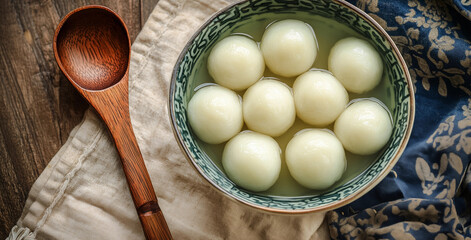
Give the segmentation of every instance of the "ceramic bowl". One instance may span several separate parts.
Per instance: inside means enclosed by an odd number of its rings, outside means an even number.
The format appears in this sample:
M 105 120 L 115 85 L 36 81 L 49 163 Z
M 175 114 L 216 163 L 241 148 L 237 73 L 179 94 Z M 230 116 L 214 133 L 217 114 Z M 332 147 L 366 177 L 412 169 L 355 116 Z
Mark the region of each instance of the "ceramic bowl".
M 223 9 L 210 18 L 194 35 L 184 48 L 175 66 L 172 78 L 169 99 L 169 110 L 174 132 L 181 149 L 200 175 L 204 178 L 213 186 L 229 197 L 247 205 L 267 211 L 281 213 L 302 213 L 335 209 L 349 203 L 363 195 L 380 182 L 391 170 L 406 146 L 411 132 L 414 116 L 414 105 L 413 86 L 405 63 L 394 43 L 384 30 L 369 16 L 354 6 L 346 2 L 337 0 L 289 1 L 276 0 L 262 0 L 258 1 L 246 1 L 235 4 Z M 336 22 L 348 27 L 368 40 L 373 44 L 382 57 L 385 67 L 387 91 L 391 99 L 390 108 L 393 120 L 393 132 L 389 143 L 373 162 L 358 174 L 347 181 L 337 185 L 319 194 L 287 197 L 269 195 L 247 191 L 234 184 L 218 166 L 214 163 L 203 149 L 196 136 L 192 131 L 187 118 L 187 105 L 196 86 L 202 82 L 198 74 L 203 66 L 209 52 L 216 42 L 232 32 L 238 32 L 242 29 L 250 29 L 252 25 L 257 25 L 282 18 L 291 18 L 304 20 L 315 16 L 319 16 Z

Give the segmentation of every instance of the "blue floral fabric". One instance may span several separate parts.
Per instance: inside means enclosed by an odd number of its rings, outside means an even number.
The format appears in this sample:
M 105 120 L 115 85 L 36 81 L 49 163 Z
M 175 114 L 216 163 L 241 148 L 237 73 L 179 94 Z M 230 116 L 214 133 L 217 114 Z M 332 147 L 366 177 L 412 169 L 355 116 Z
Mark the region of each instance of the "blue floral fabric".
M 416 115 L 413 131 L 407 148 L 391 173 L 376 187 L 363 197 L 348 205 L 327 214 L 331 237 L 337 239 L 471 239 L 471 170 L 469 166 L 471 153 L 471 0 L 400 0 L 396 1 L 362 0 L 348 0 L 353 4 L 369 14 L 373 18 L 387 31 L 399 48 L 407 64 L 415 86 L 416 106 Z

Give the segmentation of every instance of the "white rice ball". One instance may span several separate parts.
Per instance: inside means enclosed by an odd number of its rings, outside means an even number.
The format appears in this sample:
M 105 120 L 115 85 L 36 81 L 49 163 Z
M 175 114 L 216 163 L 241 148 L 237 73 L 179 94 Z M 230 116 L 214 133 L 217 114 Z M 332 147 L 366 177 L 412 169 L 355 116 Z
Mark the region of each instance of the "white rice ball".
M 280 136 L 292 126 L 295 120 L 296 114 L 293 96 L 288 86 L 276 80 L 262 80 L 248 88 L 243 97 L 243 114 L 246 125 L 251 130 L 265 134 L 274 137 Z
M 324 126 L 334 122 L 337 117 L 345 110 L 349 97 L 347 92 L 340 82 L 330 73 L 322 71 L 316 71 L 312 70 L 300 75 L 295 81 L 293 87 L 295 104 L 297 115 L 300 119 L 309 124 L 319 126 Z
M 287 145 L 285 154 L 287 166 L 292 177 L 301 185 L 310 189 L 321 190 L 328 188 L 340 179 L 346 168 L 346 162 L 345 153 L 341 143 L 333 134 L 324 130 L 316 129 L 309 129 L 301 132 L 294 136 Z
M 197 136 L 203 141 L 212 144 L 218 144 L 227 141 L 241 131 L 243 125 L 242 106 L 239 96 L 232 90 L 216 85 L 211 85 L 199 89 L 188 103 L 188 117 L 190 125 Z
M 332 48 L 328 60 L 328 68 L 333 74 L 344 86 L 349 91 L 355 93 L 363 93 L 371 90 L 378 85 L 382 78 L 383 64 L 381 57 L 374 47 L 368 42 L 364 40 L 352 37 L 339 40 Z
M 339 117 L 335 123 L 334 128 L 334 132 L 342 143 L 345 149 L 355 154 L 364 155 L 369 155 L 378 152 L 388 141 L 392 133 L 392 123 L 388 111 L 377 102 L 370 100 L 361 100 L 350 105 Z
M 268 189 L 275 183 L 279 176 L 281 168 L 281 151 L 279 146 L 273 138 L 256 132 L 242 132 L 230 140 L 226 145 L 223 152 L 222 163 L 228 177 L 238 185 L 246 189 L 254 191 L 263 191 Z
M 209 73 L 213 78 L 215 82 L 223 86 L 231 89 L 237 91 L 246 89 L 260 79 L 263 75 L 265 68 L 265 63 L 261 52 L 257 44 L 250 38 L 238 35 L 233 35 L 225 38 L 216 44 L 211 51 L 208 60 L 207 65 Z
M 272 72 L 281 76 L 288 77 L 296 76 L 310 69 L 314 62 L 318 51 L 316 39 L 312 28 L 307 24 L 298 20 L 283 20 L 271 24 L 265 31 L 262 37 L 261 44 L 261 48 L 266 65 Z

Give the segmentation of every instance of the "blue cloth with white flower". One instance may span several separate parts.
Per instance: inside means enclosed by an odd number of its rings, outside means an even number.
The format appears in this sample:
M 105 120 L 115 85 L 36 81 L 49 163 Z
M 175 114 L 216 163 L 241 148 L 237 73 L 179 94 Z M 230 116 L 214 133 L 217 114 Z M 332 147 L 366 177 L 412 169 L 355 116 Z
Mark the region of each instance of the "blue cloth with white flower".
M 471 239 L 471 170 L 469 166 L 471 155 L 471 0 L 406 0 L 390 1 L 368 0 L 348 0 L 353 4 L 369 14 L 388 32 L 400 50 L 406 62 L 415 85 L 416 103 L 416 114 L 414 128 L 408 146 L 393 170 L 380 184 L 367 194 L 353 203 L 327 214 L 331 237 L 335 239 L 463 239 Z

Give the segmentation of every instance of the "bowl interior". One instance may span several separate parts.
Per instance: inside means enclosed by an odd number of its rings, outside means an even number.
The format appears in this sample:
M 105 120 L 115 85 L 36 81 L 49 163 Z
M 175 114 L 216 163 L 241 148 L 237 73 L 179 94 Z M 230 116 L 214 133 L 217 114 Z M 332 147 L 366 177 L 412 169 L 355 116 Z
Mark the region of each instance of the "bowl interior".
M 243 2 L 232 6 L 222 11 L 206 23 L 187 45 L 183 51 L 176 65 L 172 79 L 170 98 L 170 108 L 172 120 L 179 143 L 198 171 L 214 186 L 230 196 L 251 206 L 277 212 L 302 212 L 340 207 L 365 193 L 380 181 L 392 167 L 399 157 L 407 142 L 410 131 L 413 111 L 410 79 L 402 59 L 386 36 L 364 17 L 345 3 L 329 0 L 304 1 L 293 3 L 286 1 L 263 0 L 255 2 Z M 251 33 L 255 40 L 260 40 L 265 26 L 275 20 L 281 20 L 288 18 L 298 19 L 306 22 L 323 21 L 328 25 L 333 24 L 343 29 L 351 35 L 366 39 L 375 46 L 383 59 L 384 71 L 382 91 L 377 92 L 375 97 L 380 98 L 388 107 L 391 112 L 394 124 L 392 136 L 387 148 L 375 156 L 373 161 L 359 170 L 347 172 L 341 180 L 326 191 L 320 192 L 313 192 L 294 197 L 275 196 L 268 194 L 253 193 L 240 188 L 228 179 L 218 164 L 212 161 L 210 157 L 213 153 L 204 151 L 206 147 L 192 132 L 188 122 L 186 112 L 187 104 L 192 96 L 195 88 L 206 80 L 209 76 L 205 68 L 205 64 L 209 51 L 216 42 L 232 33 L 251 32 L 252 28 L 263 29 L 258 33 Z M 330 48 L 323 45 L 332 45 L 336 42 L 327 40 L 319 43 L 320 47 L 319 55 L 327 55 Z M 316 64 L 321 68 L 327 69 L 326 63 L 318 63 L 316 58 Z M 317 35 L 329 29 L 317 29 L 313 25 Z M 350 99 L 357 97 L 350 94 Z

